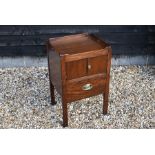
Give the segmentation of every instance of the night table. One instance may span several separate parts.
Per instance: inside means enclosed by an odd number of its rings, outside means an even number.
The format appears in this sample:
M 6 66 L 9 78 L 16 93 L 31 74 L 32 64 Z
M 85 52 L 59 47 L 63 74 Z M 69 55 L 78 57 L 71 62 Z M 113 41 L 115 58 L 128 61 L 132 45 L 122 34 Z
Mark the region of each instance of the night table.
M 103 114 L 107 114 L 108 108 L 109 85 L 112 50 L 109 44 L 106 43 L 99 38 L 92 34 L 82 34 L 78 34 L 61 37 L 53 38 L 49 38 L 47 48 L 48 53 L 48 57 L 49 79 L 50 83 L 51 101 L 53 105 L 56 104 L 55 100 L 54 91 L 54 87 L 62 97 L 63 119 L 63 125 L 64 127 L 68 126 L 68 112 L 67 107 L 68 103 L 85 98 L 93 96 L 100 94 L 103 94 L 103 100 L 104 98 L 103 107 Z

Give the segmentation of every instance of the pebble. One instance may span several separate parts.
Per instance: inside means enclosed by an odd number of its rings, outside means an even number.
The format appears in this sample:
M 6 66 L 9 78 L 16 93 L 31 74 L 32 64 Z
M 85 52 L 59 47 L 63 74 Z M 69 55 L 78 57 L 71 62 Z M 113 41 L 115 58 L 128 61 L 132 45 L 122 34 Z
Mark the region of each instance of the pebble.
M 66 128 L 77 128 L 106 129 L 114 129 L 122 128 L 126 129 L 133 128 L 155 128 L 155 66 L 112 66 L 111 71 L 110 89 L 109 104 L 109 109 L 108 114 L 104 116 L 102 113 L 103 96 L 101 95 L 96 96 L 70 103 L 68 106 L 69 126 Z M 48 68 L 46 67 L 32 67 L 28 68 L 6 68 L 0 69 L 0 129 L 13 128 L 31 128 L 35 129 L 58 128 L 62 128 L 62 109 L 61 98 L 55 89 L 55 94 L 57 103 L 54 107 L 50 105 L 50 93 L 49 89 Z

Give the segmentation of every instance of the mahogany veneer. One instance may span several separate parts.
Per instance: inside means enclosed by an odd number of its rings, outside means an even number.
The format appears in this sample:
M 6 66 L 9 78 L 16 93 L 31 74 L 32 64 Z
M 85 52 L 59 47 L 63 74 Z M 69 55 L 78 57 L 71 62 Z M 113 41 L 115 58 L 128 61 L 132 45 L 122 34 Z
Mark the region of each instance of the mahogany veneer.
M 62 37 L 54 38 L 50 38 L 48 42 L 48 61 L 49 75 L 50 83 L 51 99 L 52 105 L 56 104 L 54 94 L 54 87 L 62 97 L 63 117 L 63 127 L 68 126 L 68 117 L 67 106 L 69 102 L 71 102 L 99 94 L 103 94 L 104 98 L 103 109 L 103 114 L 107 114 L 108 108 L 109 85 L 111 60 L 112 50 L 109 44 L 106 43 L 94 35 L 86 34 L 76 34 L 78 35 L 73 35 Z

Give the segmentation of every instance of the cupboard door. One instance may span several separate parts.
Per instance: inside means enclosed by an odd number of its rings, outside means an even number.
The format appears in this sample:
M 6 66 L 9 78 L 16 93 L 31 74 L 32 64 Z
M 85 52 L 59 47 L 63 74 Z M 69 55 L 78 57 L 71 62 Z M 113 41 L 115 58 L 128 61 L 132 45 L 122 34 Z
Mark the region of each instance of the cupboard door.
M 78 78 L 82 77 L 87 75 L 87 59 L 80 59 L 82 60 L 71 61 L 66 63 L 66 70 L 67 80 Z
M 100 56 L 94 57 L 92 58 L 88 58 L 88 65 L 87 63 L 88 67 L 87 65 L 88 71 L 88 75 L 97 74 L 102 73 L 106 73 L 107 71 L 107 66 L 108 56 L 106 55 L 102 55 Z

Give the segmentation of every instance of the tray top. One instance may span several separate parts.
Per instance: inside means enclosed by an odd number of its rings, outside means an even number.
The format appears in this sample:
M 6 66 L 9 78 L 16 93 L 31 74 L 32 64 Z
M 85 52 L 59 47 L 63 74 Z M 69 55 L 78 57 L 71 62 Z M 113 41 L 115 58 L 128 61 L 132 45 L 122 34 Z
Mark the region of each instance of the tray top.
M 85 34 L 79 34 L 66 36 L 62 37 L 52 38 L 49 39 L 49 44 L 54 50 L 60 54 L 72 54 L 85 52 L 90 51 L 100 50 L 105 48 L 105 47 L 109 46 L 108 44 L 101 40 L 97 37 L 94 35 L 87 34 L 83 33 Z

